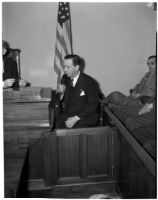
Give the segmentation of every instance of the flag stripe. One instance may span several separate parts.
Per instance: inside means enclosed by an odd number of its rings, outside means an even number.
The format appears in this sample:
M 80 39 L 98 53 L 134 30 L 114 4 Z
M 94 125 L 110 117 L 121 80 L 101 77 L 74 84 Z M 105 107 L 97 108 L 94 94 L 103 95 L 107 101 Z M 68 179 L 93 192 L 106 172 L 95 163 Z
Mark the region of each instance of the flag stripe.
M 64 40 L 66 41 L 68 53 L 70 54 L 71 52 L 71 48 L 72 50 L 71 45 L 70 43 L 71 41 L 69 30 L 70 32 L 69 28 L 70 30 L 69 23 L 66 21 L 63 25 L 64 36 Z
M 71 53 L 71 49 L 70 42 L 68 36 L 67 29 L 66 31 L 65 27 L 63 23 L 63 34 L 61 38 L 61 35 L 57 33 L 57 39 L 59 44 L 60 42 L 60 44 L 63 48 L 65 52 L 65 54 L 70 54 Z M 58 43 L 57 45 L 59 45 Z
M 56 35 L 56 41 L 55 52 L 54 65 L 54 69 L 57 74 L 58 78 L 58 85 L 60 80 L 62 75 L 63 75 L 63 64 L 64 58 L 67 54 L 71 54 L 72 52 L 72 38 L 71 33 L 70 14 L 70 10 L 69 3 L 61 2 L 59 3 L 58 16 L 57 26 Z
M 58 60 L 58 63 L 57 64 L 60 69 L 63 63 L 63 59 L 60 51 L 58 51 L 57 47 L 56 50 L 56 56 Z M 62 66 L 62 68 L 63 68 L 63 67 Z
M 63 38 L 59 37 L 57 39 L 57 47 L 59 51 L 63 51 L 61 50 L 64 49 L 65 54 L 68 54 L 67 44 L 64 39 L 65 38 L 61 37 Z
M 62 28 L 58 22 L 57 25 L 57 34 L 58 32 L 61 37 L 62 37 Z

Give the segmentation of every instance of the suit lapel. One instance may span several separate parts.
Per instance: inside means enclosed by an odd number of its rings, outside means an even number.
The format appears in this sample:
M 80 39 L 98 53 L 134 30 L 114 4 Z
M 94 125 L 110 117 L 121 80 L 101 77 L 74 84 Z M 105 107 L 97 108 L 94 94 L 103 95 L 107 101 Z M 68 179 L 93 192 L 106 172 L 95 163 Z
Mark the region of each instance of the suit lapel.
M 83 88 L 83 75 L 81 72 L 80 75 L 76 83 L 75 87 L 76 93 L 75 94 L 75 98 L 77 98 L 80 94 L 83 89 L 82 86 Z
M 75 86 L 75 90 L 74 101 L 76 101 L 83 89 L 84 80 L 83 73 L 80 73 L 80 74 Z M 65 104 L 66 108 L 67 108 L 69 100 L 69 96 L 71 88 L 70 81 L 67 85 L 67 89 L 64 97 L 65 101 Z

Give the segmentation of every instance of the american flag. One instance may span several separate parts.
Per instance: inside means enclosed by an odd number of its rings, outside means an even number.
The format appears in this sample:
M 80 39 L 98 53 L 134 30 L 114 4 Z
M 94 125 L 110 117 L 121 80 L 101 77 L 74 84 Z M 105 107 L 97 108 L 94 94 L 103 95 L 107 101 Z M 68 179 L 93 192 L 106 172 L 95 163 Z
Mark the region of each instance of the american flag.
M 71 29 L 70 10 L 70 6 L 68 2 L 60 2 L 59 4 L 58 13 L 58 17 L 56 34 L 56 38 L 55 53 L 54 65 L 54 69 L 57 74 L 58 78 L 57 79 L 57 89 L 61 79 L 61 78 L 63 74 L 63 62 L 65 55 L 73 53 L 72 52 L 72 40 Z

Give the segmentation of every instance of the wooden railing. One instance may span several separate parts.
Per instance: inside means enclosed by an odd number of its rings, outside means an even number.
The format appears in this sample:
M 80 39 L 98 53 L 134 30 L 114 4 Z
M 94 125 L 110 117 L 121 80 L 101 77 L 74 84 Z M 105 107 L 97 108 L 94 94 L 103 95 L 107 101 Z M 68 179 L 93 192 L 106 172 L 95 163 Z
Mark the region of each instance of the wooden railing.
M 153 159 L 132 135 L 128 130 L 121 122 L 110 110 L 106 105 L 104 109 L 104 110 L 111 120 L 113 125 L 117 128 L 118 132 L 118 147 L 119 145 L 118 154 L 118 159 L 119 163 L 118 170 L 118 187 L 120 191 L 125 198 L 155 198 L 156 196 L 156 163 Z

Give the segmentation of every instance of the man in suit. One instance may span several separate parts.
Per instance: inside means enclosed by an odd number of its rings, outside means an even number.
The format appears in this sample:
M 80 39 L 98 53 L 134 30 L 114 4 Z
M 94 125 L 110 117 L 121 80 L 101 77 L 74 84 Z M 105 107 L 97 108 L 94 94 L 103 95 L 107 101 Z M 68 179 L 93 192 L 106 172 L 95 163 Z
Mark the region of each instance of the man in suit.
M 24 80 L 19 78 L 18 70 L 16 61 L 13 58 L 10 51 L 10 47 L 8 43 L 9 42 L 7 42 L 3 40 L 2 43 L 3 41 L 2 47 L 3 47 L 2 51 L 3 55 L 3 88 L 18 87 L 22 87 L 31 86 L 29 85 L 31 84 Z
M 67 55 L 64 59 L 64 73 L 69 77 L 69 81 L 67 83 L 62 102 L 63 108 L 62 112 L 59 116 L 56 121 L 56 128 L 77 128 L 84 127 L 97 126 L 99 121 L 99 108 L 98 110 L 99 102 L 99 89 L 97 84 L 94 80 L 94 79 L 80 71 L 81 60 L 79 56 L 77 55 Z

